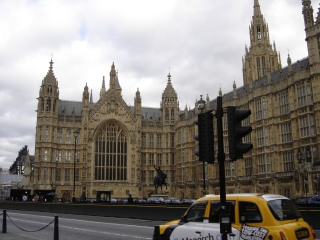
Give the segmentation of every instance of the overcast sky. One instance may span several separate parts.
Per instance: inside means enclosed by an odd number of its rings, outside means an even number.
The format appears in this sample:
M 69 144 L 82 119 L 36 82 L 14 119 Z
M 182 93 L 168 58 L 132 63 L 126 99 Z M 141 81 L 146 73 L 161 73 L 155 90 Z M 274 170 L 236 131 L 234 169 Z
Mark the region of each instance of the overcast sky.
M 0 0 L 0 106 L 1 110 L 0 121 L 0 167 L 9 168 L 18 155 L 18 151 L 28 144 L 29 154 L 34 155 L 37 100 L 41 83 L 49 68 L 49 61 L 53 58 L 53 69 L 59 84 L 60 99 L 81 101 L 83 89 L 86 83 L 93 92 L 93 102 L 98 100 L 103 76 L 106 76 L 106 84 L 108 88 L 110 67 L 114 61 L 117 70 L 124 99 L 129 105 L 133 105 L 136 91 L 138 87 L 142 98 L 142 106 L 159 108 L 162 93 L 166 86 L 168 73 L 170 70 L 173 87 L 177 91 L 181 111 L 187 106 L 193 108 L 200 95 L 209 95 L 210 99 L 216 98 L 221 87 L 223 94 L 232 91 L 233 81 L 239 87 L 243 85 L 242 70 L 242 57 L 245 52 L 245 44 L 250 44 L 249 27 L 252 18 L 254 0 L 129 0 L 58 0 L 52 1 L 38 0 Z M 293 63 L 307 56 L 301 0 L 259 0 L 262 12 L 269 27 L 271 41 L 275 41 L 277 48 L 281 55 L 282 67 L 287 66 L 287 56 L 289 51 Z M 316 17 L 320 0 L 313 0 L 314 17 Z

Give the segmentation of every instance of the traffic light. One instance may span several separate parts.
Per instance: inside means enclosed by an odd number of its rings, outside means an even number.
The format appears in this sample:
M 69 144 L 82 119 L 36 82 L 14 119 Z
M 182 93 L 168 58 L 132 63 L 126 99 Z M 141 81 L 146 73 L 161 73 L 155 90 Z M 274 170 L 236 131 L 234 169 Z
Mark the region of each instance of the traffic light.
M 199 156 L 199 161 L 202 161 L 210 163 L 214 163 L 214 144 L 213 123 L 213 116 L 211 112 L 205 112 L 207 113 L 202 113 L 198 115 L 198 120 L 194 121 L 194 123 L 198 125 L 198 134 L 194 138 L 199 141 L 199 150 L 195 151 L 195 155 Z
M 249 109 L 245 110 L 240 110 L 233 106 L 231 107 L 227 107 L 228 132 L 229 148 L 229 159 L 234 160 L 243 158 L 243 154 L 244 154 L 251 150 L 253 147 L 252 143 L 242 143 L 242 138 L 249 134 L 252 130 L 251 126 L 241 126 L 241 121 L 245 119 L 251 115 L 251 111 Z

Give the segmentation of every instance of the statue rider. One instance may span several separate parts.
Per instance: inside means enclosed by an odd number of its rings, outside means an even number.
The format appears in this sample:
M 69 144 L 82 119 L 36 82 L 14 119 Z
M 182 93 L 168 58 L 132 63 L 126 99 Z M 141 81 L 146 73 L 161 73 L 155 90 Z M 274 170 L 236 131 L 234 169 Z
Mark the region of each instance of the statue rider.
M 162 178 L 164 182 L 164 186 L 165 184 L 166 186 L 165 179 L 167 176 L 167 174 L 166 174 L 162 171 L 160 165 L 157 169 L 155 165 L 154 165 L 155 170 L 157 171 L 158 177 L 158 178 Z

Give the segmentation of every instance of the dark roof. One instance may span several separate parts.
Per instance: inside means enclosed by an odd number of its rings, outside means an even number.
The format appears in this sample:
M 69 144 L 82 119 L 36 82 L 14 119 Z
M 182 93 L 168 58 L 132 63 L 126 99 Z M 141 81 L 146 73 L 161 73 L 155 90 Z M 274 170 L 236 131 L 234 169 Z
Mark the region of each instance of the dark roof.
M 58 114 L 60 115 L 64 115 L 66 114 L 68 116 L 75 114 L 75 116 L 81 116 L 82 104 L 82 102 L 71 101 L 61 100 L 59 101 Z
M 288 66 L 286 67 L 278 70 L 272 73 L 271 74 L 271 84 L 275 84 L 281 81 L 281 79 L 286 79 L 288 76 Z M 307 69 L 309 66 L 309 59 L 310 58 L 306 57 L 292 64 L 292 72 L 296 72 L 301 70 L 302 69 Z M 268 81 L 267 76 L 265 76 L 259 79 L 258 79 L 252 83 L 252 88 L 257 88 L 262 87 L 268 84 Z M 249 92 L 249 84 L 246 84 L 236 89 L 236 93 L 238 98 L 239 98 L 245 95 Z M 233 91 L 226 93 L 223 97 L 228 101 L 232 100 L 233 98 Z M 214 99 L 209 102 L 210 108 L 211 109 L 216 109 L 217 103 L 217 101 L 218 100 Z M 194 108 L 188 112 L 189 118 L 192 113 L 193 113 L 195 109 Z M 180 119 L 184 120 L 184 112 L 180 114 Z
M 65 100 L 61 100 L 59 101 L 58 114 L 62 115 L 66 114 L 67 116 L 71 116 L 75 113 L 75 116 L 81 116 L 82 106 L 82 102 L 70 101 Z M 158 108 L 144 107 L 142 107 L 142 116 L 143 120 L 153 120 L 155 117 L 156 121 L 160 121 L 160 109 Z M 91 109 L 94 107 L 95 103 L 90 103 L 89 105 L 89 109 Z M 133 106 L 129 106 L 130 110 L 134 113 L 134 108 Z
M 278 70 L 272 73 L 271 74 L 271 84 L 275 84 L 288 77 L 288 66 L 286 67 Z M 306 57 L 292 64 L 292 72 L 296 72 L 301 70 L 302 69 L 307 69 L 309 66 L 309 59 L 310 58 Z M 252 87 L 255 88 L 259 88 L 268 85 L 268 81 L 267 76 L 258 79 L 252 83 Z M 249 89 L 249 84 L 248 84 L 236 89 L 237 95 L 237 97 L 241 97 L 247 93 Z M 227 100 L 232 100 L 233 98 L 233 91 L 232 91 L 225 94 L 224 93 L 224 98 Z M 210 104 L 211 106 L 211 101 Z

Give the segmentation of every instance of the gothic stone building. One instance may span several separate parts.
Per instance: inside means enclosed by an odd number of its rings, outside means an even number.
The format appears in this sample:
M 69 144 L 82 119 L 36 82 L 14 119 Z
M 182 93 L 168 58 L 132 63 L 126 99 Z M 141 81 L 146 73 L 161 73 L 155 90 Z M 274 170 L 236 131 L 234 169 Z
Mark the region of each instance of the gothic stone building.
M 193 153 L 199 147 L 193 137 L 197 134 L 197 126 L 193 123 L 199 113 L 196 102 L 194 108 L 179 109 L 178 95 L 173 87 L 170 73 L 160 101 L 160 108 L 151 108 L 143 107 L 139 90 L 135 93 L 134 106 L 130 106 L 122 99 L 120 83 L 113 63 L 111 67 L 108 90 L 103 79 L 100 98 L 95 104 L 86 84 L 83 91 L 81 102 L 60 100 L 58 83 L 53 72 L 53 64 L 51 60 L 49 70 L 42 82 L 38 98 L 35 152 L 35 168 L 32 179 L 34 191 L 50 189 L 55 186 L 57 193 L 68 200 L 74 195 L 79 198 L 83 192 L 89 197 L 95 197 L 98 190 L 111 190 L 114 198 L 126 198 L 130 192 L 134 198 L 145 198 L 154 193 L 153 179 L 156 173 L 153 165 L 160 166 L 167 175 L 168 188 L 163 190 L 170 196 L 184 198 L 197 198 L 207 192 L 219 195 L 219 175 L 217 159 L 214 164 L 205 166 L 205 192 L 203 188 L 203 165 Z M 223 107 L 230 106 L 251 110 L 252 114 L 244 123 L 251 125 L 253 130 L 244 140 L 253 143 L 254 148 L 241 159 L 234 162 L 228 161 L 228 141 L 226 116 L 223 120 L 224 146 L 226 156 L 226 193 L 243 192 L 259 192 L 280 193 L 293 199 L 318 194 L 319 171 L 320 111 L 320 15 L 314 18 L 311 0 L 302 0 L 302 9 L 308 52 L 307 58 L 292 63 L 288 54 L 287 65 L 283 69 L 275 43 L 270 43 L 268 26 L 262 14 L 258 0 L 254 0 L 254 12 L 250 27 L 250 46 L 245 48 L 245 54 L 243 58 L 243 86 L 237 88 L 234 83 L 232 91 L 223 95 L 220 88 L 219 94 L 223 100 Z M 210 100 L 207 95 L 205 111 L 216 111 L 216 99 Z M 215 152 L 217 153 L 217 138 L 215 133 Z M 79 130 L 79 137 L 73 132 Z M 214 133 L 218 132 L 215 126 Z

